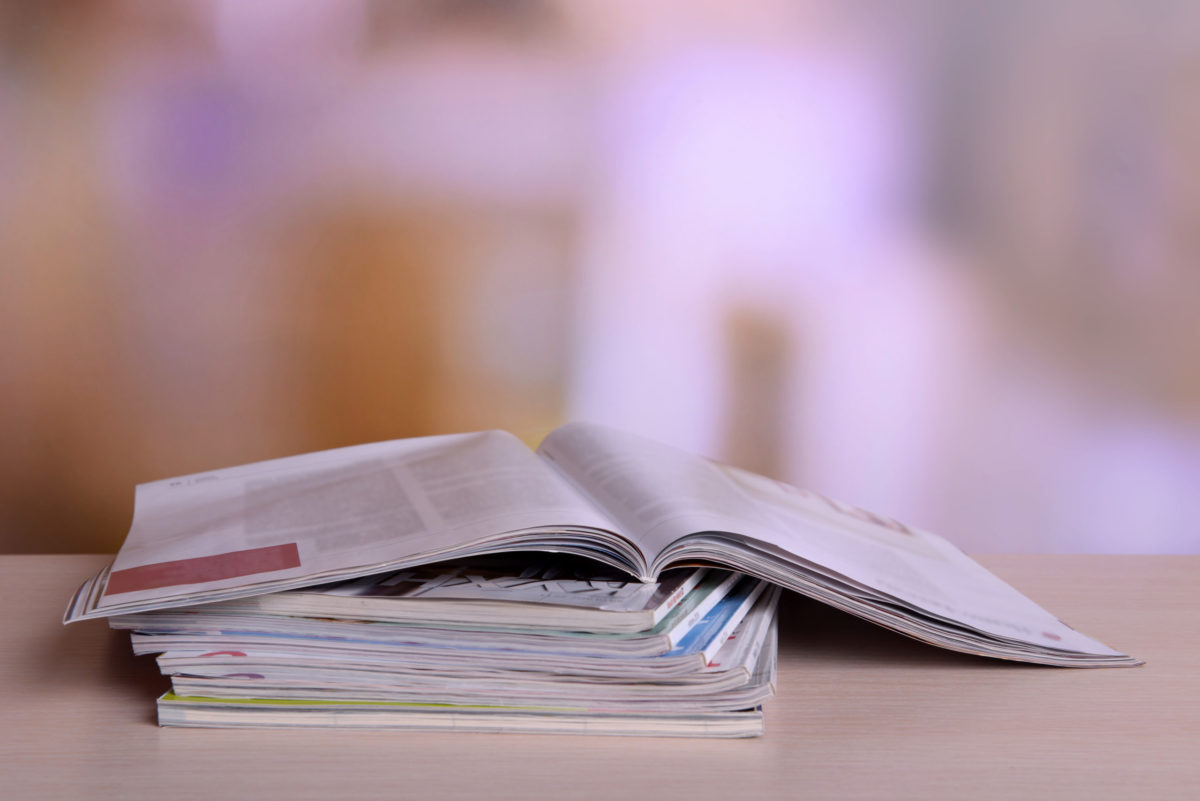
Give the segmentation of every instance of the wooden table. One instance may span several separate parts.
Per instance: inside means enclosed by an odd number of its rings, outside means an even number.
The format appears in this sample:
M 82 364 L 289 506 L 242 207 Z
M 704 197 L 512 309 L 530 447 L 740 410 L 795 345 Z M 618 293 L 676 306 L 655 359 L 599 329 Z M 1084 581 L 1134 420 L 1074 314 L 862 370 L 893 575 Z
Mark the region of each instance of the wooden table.
M 741 741 L 326 731 L 245 731 L 161 729 L 154 724 L 154 699 L 167 685 L 150 658 L 133 658 L 125 635 L 94 621 L 63 628 L 58 622 L 71 590 L 107 558 L 100 556 L 4 556 L 0 558 L 0 596 L 3 610 L 0 798 L 206 799 L 515 798 L 702 799 L 860 798 L 865 799 L 1200 799 L 1200 556 L 1002 556 L 979 560 L 1079 629 L 1148 661 L 1139 669 L 1070 670 L 1014 665 L 948 653 L 904 639 L 796 596 L 784 599 L 778 697 L 768 705 L 766 737 Z

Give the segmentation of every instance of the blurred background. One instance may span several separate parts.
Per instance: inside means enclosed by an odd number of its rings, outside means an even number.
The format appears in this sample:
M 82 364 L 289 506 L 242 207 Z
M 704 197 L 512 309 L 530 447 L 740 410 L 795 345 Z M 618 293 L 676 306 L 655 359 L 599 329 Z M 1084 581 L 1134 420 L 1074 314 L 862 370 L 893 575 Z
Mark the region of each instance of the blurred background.
M 500 427 L 531 442 L 571 418 L 608 423 L 804 486 L 927 528 L 974 552 L 1200 552 L 1200 5 L 1193 2 L 899 2 L 744 0 L 738 3 L 533 0 L 226 0 L 87 2 L 9 0 L 0 6 L 0 552 L 115 551 L 128 528 L 136 482 L 364 441 Z

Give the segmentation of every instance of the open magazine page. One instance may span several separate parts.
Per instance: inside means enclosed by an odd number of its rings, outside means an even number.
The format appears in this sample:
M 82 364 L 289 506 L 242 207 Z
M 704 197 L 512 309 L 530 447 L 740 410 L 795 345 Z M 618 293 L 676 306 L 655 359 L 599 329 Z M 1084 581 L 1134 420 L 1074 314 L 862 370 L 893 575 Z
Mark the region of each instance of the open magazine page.
M 572 423 L 555 430 L 543 442 L 537 452 L 558 467 L 579 489 L 615 519 L 625 533 L 638 542 L 651 560 L 677 539 L 695 532 L 712 530 L 749 532 L 749 528 L 760 529 L 772 525 L 771 517 L 707 460 L 692 454 L 627 433 L 592 424 Z
M 737 561 L 735 566 L 754 573 L 756 565 L 745 556 L 755 551 L 764 567 L 782 558 L 805 572 L 773 570 L 759 574 L 811 595 L 814 583 L 856 603 L 884 608 L 877 621 L 905 607 L 1000 638 L 1028 643 L 1036 647 L 1108 655 L 1118 653 L 1070 628 L 939 537 L 787 485 L 632 435 L 591 424 L 571 424 L 552 433 L 539 449 L 636 536 L 646 551 L 660 555 L 651 561 L 656 569 L 671 560 L 703 557 Z M 692 536 L 702 532 L 727 532 L 728 537 Z M 788 576 L 805 575 L 808 583 L 789 580 Z
M 189 602 L 212 599 L 205 595 L 232 588 L 251 595 L 264 581 L 281 590 L 283 582 L 312 583 L 320 577 L 400 562 L 408 564 L 456 555 L 464 549 L 493 550 L 539 537 L 567 548 L 580 543 L 580 531 L 612 529 L 614 524 L 515 437 L 503 432 L 483 432 L 370 444 L 269 461 L 138 485 L 133 524 L 96 604 L 99 612 L 185 596 Z M 625 545 L 618 562 L 642 562 L 641 556 Z M 526 537 L 500 542 L 511 532 L 527 532 Z M 581 550 L 596 557 L 595 545 Z

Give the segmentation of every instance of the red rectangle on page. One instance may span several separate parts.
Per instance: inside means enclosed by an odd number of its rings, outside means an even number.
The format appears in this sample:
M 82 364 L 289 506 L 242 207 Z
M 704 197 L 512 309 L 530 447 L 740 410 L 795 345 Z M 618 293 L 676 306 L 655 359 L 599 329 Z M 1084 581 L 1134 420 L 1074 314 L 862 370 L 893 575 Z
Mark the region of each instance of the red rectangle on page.
M 301 565 L 296 542 L 279 545 L 257 548 L 207 556 L 149 564 L 115 571 L 110 574 L 104 594 L 109 595 L 187 584 L 201 583 L 297 567 Z

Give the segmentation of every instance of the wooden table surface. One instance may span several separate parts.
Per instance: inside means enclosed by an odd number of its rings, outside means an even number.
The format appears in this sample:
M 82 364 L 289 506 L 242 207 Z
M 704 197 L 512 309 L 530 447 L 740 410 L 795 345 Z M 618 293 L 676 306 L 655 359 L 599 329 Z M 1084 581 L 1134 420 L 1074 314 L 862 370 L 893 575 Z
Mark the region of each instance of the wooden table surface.
M 212 799 L 511 798 L 864 799 L 1200 799 L 1200 556 L 995 556 L 979 560 L 1072 625 L 1148 662 L 1138 669 L 1069 670 L 1017 665 L 952 654 L 902 638 L 793 595 L 784 600 L 778 696 L 767 705 L 766 736 L 748 741 L 391 732 L 159 729 L 153 699 L 168 686 L 150 658 L 133 658 L 125 633 L 110 631 L 101 620 L 61 627 L 61 611 L 78 583 L 108 558 L 100 556 L 0 556 L 2 720 L 0 731 L 0 798 Z

